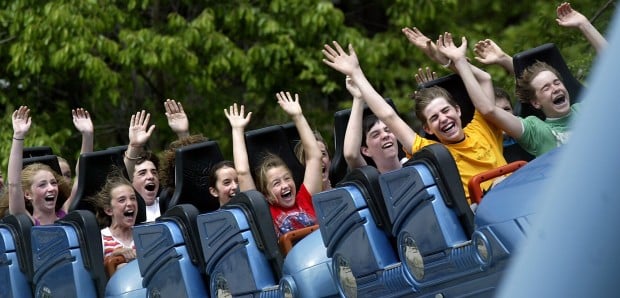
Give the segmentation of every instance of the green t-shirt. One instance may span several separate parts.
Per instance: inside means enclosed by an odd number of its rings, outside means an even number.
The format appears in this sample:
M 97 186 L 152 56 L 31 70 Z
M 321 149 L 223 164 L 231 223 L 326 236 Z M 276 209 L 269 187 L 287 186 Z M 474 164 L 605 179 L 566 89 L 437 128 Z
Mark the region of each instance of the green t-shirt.
M 524 128 L 522 136 L 517 141 L 526 151 L 535 156 L 539 156 L 549 151 L 566 143 L 570 135 L 570 127 L 571 119 L 574 115 L 579 113 L 580 107 L 580 103 L 576 103 L 571 106 L 570 112 L 565 116 L 560 118 L 548 119 L 544 121 L 535 116 L 529 116 L 521 120 Z

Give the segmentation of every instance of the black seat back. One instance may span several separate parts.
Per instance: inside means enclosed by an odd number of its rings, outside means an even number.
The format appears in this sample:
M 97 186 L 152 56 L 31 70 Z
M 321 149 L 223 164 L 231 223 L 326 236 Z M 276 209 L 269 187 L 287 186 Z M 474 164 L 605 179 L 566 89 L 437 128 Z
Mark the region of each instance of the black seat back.
M 422 163 L 426 165 L 436 179 L 437 184 L 447 206 L 454 210 L 462 225 L 466 235 L 471 236 L 474 230 L 474 217 L 466 198 L 460 177 L 459 172 L 453 157 L 446 147 L 443 144 L 437 143 L 425 147 L 415 153 L 412 158 L 404 166 L 417 163 Z
M 578 101 L 581 90 L 583 86 L 580 81 L 576 79 L 570 71 L 565 61 L 558 48 L 552 43 L 549 43 L 518 53 L 513 56 L 513 63 L 515 75 L 515 79 L 519 78 L 527 67 L 533 64 L 537 61 L 545 62 L 556 69 L 562 77 L 563 82 L 568 91 L 570 96 L 571 104 Z M 534 115 L 544 120 L 545 118 L 544 114 L 539 110 L 534 108 L 531 104 L 520 102 L 520 114 L 522 117 L 526 117 L 530 115 Z
M 31 240 L 31 231 L 33 224 L 32 220 L 27 214 L 19 214 L 17 215 L 8 215 L 1 219 L 0 220 L 0 225 L 2 225 L 10 230 L 14 240 L 19 261 L 19 266 L 20 270 L 26 277 L 29 283 L 32 283 L 34 275 L 34 271 Z
M 275 125 L 245 132 L 245 137 L 246 145 L 250 167 L 254 176 L 256 172 L 267 152 L 277 155 L 287 164 L 293 175 L 297 189 L 301 186 L 303 179 L 305 169 L 297 158 L 294 152 L 294 140 L 299 140 L 300 138 L 296 129 L 293 130 L 289 124 L 283 125 Z M 254 177 L 255 181 L 258 181 L 255 176 Z
M 432 87 L 435 86 L 441 87 L 448 91 L 451 95 L 453 100 L 458 104 L 461 110 L 461 117 L 462 126 L 465 127 L 473 118 L 475 108 L 467 92 L 465 85 L 459 75 L 455 74 L 450 74 L 420 85 L 419 89 Z M 426 138 L 437 140 L 435 136 L 431 135 L 427 135 L 425 131 L 421 130 L 418 133 Z
M 107 280 L 103 264 L 103 248 L 100 230 L 94 214 L 87 210 L 76 210 L 69 213 L 64 217 L 56 222 L 60 224 L 72 226 L 75 230 L 77 234 L 79 242 L 80 250 L 85 267 L 96 286 L 98 297 L 103 297 Z
M 23 160 L 22 164 L 22 168 L 24 168 L 29 165 L 32 164 L 36 163 L 40 163 L 44 164 L 48 166 L 58 174 L 62 176 L 62 172 L 59 165 L 58 158 L 56 155 L 44 155 L 42 156 L 36 156 L 25 158 Z
M 168 209 L 179 204 L 191 204 L 195 206 L 201 214 L 203 213 L 219 209 L 219 201 L 210 194 L 208 182 L 208 174 L 211 167 L 224 159 L 216 141 L 207 141 L 186 146 L 176 149 L 175 158 L 175 186 L 173 194 L 169 200 L 160 198 L 160 207 L 162 214 Z
M 331 161 L 331 165 L 329 171 L 330 175 L 329 176 L 332 184 L 336 184 L 343 179 L 348 172 L 348 166 L 344 157 L 343 152 L 344 140 L 348 123 L 351 113 L 351 109 L 346 109 L 335 112 L 334 117 L 334 153 Z M 373 114 L 370 108 L 366 106 L 363 112 L 363 117 Z M 389 98 L 384 98 L 396 112 L 397 111 L 393 101 Z M 375 165 L 371 158 L 363 157 L 368 165 L 375 166 Z M 405 157 L 405 153 L 401 150 L 399 150 L 399 157 L 401 158 Z M 401 147 L 399 142 L 399 148 Z
M 258 248 L 264 253 L 270 264 L 277 280 L 282 277 L 283 257 L 278 245 L 278 241 L 272 219 L 268 203 L 264 196 L 259 192 L 255 190 L 250 190 L 238 194 L 228 203 L 223 206 L 224 209 L 238 208 L 244 212 L 249 222 L 250 227 Z
M 84 153 L 80 156 L 79 163 L 79 168 L 77 180 L 78 188 L 69 210 L 89 210 L 94 213 L 96 212 L 95 207 L 85 199 L 94 195 L 100 191 L 105 184 L 109 174 L 116 170 L 120 170 L 125 177 L 129 177 L 128 176 L 123 160 L 123 156 L 121 151 L 112 149 L 106 149 L 106 150 Z M 142 222 L 146 220 L 146 206 L 144 201 L 137 191 L 138 212 L 136 222 Z
M 34 147 L 27 147 L 23 148 L 23 158 L 29 158 L 38 156 L 53 155 L 53 152 L 50 146 L 36 146 Z

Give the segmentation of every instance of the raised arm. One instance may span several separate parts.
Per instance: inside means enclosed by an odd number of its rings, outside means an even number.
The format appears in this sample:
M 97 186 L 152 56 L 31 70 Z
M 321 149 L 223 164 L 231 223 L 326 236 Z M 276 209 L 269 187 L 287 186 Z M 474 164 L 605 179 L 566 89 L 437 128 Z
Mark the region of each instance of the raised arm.
M 72 109 L 72 117 L 73 123 L 76 129 L 81 133 L 82 137 L 82 141 L 80 155 L 88 152 L 92 152 L 94 148 L 94 126 L 88 111 L 82 108 Z M 68 212 L 71 203 L 74 198 L 78 188 L 78 179 L 75 179 L 73 184 L 71 193 L 69 197 L 65 202 L 61 208 L 66 212 Z M 75 168 L 76 176 L 80 175 L 79 174 L 79 158 Z
M 565 2 L 558 6 L 556 10 L 557 14 L 557 18 L 556 20 L 560 26 L 578 28 L 590 43 L 596 50 L 599 54 L 607 45 L 607 41 L 603 36 L 589 21 L 586 17 L 571 7 L 570 3 Z
M 349 44 L 349 53 L 346 53 L 338 43 L 334 41 L 334 48 L 326 44 L 322 51 L 325 57 L 323 62 L 334 69 L 350 77 L 360 90 L 362 95 L 362 98 L 377 117 L 386 124 L 386 125 L 395 135 L 400 142 L 404 145 L 407 152 L 412 154 L 411 147 L 417 135 L 411 127 L 403 120 L 399 116 L 394 109 L 392 109 L 382 96 L 377 93 L 365 76 L 359 64 L 357 56 L 352 46 Z
M 248 112 L 244 117 L 244 107 L 242 104 L 238 110 L 236 102 L 226 110 L 224 110 L 225 115 L 229 120 L 232 130 L 233 153 L 233 157 L 238 179 L 240 192 L 256 189 L 251 173 L 244 133 L 245 129 L 251 118 L 252 112 Z
M 142 110 L 131 116 L 128 137 L 129 135 L 129 144 L 124 156 L 124 162 L 130 178 L 132 180 L 136 161 L 142 158 L 144 154 L 144 147 L 155 129 L 155 125 L 148 126 L 150 118 L 150 114 Z
M 292 119 L 298 131 L 304 151 L 305 161 L 305 169 L 303 183 L 310 194 L 314 194 L 322 191 L 322 162 L 321 164 L 322 153 L 313 132 L 304 116 L 299 102 L 299 98 L 298 94 L 295 94 L 294 99 L 289 92 L 278 92 L 276 97 L 280 106 Z
M 522 124 L 519 118 L 508 112 L 495 106 L 494 101 L 494 97 L 489 97 L 488 92 L 484 91 L 480 83 L 474 74 L 472 67 L 467 60 L 465 54 L 467 47 L 467 41 L 463 36 L 461 46 L 457 48 L 453 41 L 451 33 L 445 33 L 437 42 L 439 50 L 453 61 L 455 69 L 460 76 L 464 83 L 468 93 L 476 109 L 487 119 L 508 134 L 516 138 L 520 137 L 523 132 Z
M 353 169 L 368 165 L 361 154 L 360 148 L 362 144 L 362 133 L 364 101 L 361 99 L 362 93 L 353 82 L 351 78 L 347 76 L 345 81 L 346 87 L 349 92 L 353 97 L 353 101 L 351 109 L 351 113 L 348 121 L 345 133 L 343 147 L 343 155 L 349 168 Z
M 489 39 L 485 39 L 477 42 L 474 48 L 474 53 L 476 54 L 475 59 L 481 63 L 488 65 L 495 64 L 500 66 L 506 70 L 509 74 L 514 75 L 514 71 L 513 58 L 509 55 L 504 52 L 493 40 Z
M 175 99 L 167 99 L 164 103 L 165 110 L 165 114 L 167 118 L 169 127 L 173 130 L 179 139 L 189 136 L 189 121 L 187 116 L 183 109 L 182 104 L 178 101 L 173 100 Z
M 7 177 L 8 181 L 9 203 L 9 210 L 10 214 L 27 214 L 31 216 L 27 210 L 25 204 L 25 200 L 21 182 L 21 176 L 23 157 L 24 140 L 30 128 L 31 124 L 30 110 L 25 106 L 19 106 L 21 107 L 12 114 L 13 136 L 11 148 L 8 165 Z
M 403 33 L 412 44 L 418 48 L 425 54 L 433 61 L 447 67 L 450 63 L 449 58 L 445 56 L 438 51 L 437 46 L 433 41 L 422 33 L 417 27 L 409 28 L 407 27 L 402 29 Z

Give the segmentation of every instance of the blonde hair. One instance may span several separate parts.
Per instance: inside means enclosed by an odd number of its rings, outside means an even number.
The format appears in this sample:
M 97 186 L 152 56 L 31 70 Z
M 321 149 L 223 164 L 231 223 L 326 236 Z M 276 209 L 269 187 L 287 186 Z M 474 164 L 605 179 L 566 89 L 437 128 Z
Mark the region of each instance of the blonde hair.
M 24 193 L 30 190 L 34 182 L 33 178 L 39 171 L 48 171 L 53 175 L 58 184 L 58 193 L 56 201 L 55 211 L 60 210 L 65 202 L 71 196 L 71 187 L 62 175 L 53 170 L 50 166 L 42 163 L 34 163 L 25 167 L 21 172 L 21 186 Z M 9 201 L 9 195 L 7 190 L 2 195 L 2 199 L 0 199 L 0 218 L 8 215 Z M 30 201 L 24 198 L 26 205 L 26 209 L 32 214 L 33 212 L 33 208 Z

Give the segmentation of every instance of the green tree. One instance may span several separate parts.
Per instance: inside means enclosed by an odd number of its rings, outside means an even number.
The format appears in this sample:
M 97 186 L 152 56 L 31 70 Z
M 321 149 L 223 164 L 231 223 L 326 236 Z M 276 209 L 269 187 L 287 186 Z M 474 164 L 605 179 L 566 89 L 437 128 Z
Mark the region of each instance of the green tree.
M 274 93 L 283 89 L 301 93 L 304 110 L 311 124 L 330 138 L 333 112 L 350 105 L 350 97 L 343 86 L 344 78 L 322 64 L 321 46 L 333 40 L 355 45 L 369 79 L 382 94 L 395 100 L 398 110 L 408 116 L 413 104 L 408 98 L 416 87 L 413 77 L 416 68 L 430 64 L 399 32 L 403 26 L 416 26 L 433 38 L 444 31 L 467 36 L 471 45 L 479 39 L 493 38 L 510 54 L 547 42 L 558 44 L 570 67 L 584 79 L 595 54 L 580 33 L 555 26 L 555 7 L 559 4 L 546 1 L 507 2 L 500 0 L 459 1 L 453 0 L 393 0 L 381 2 L 364 0 L 316 1 L 289 0 L 227 1 L 186 1 L 132 0 L 128 1 L 64 0 L 0 0 L 0 103 L 3 109 L 0 149 L 3 154 L 2 169 L 6 168 L 11 136 L 10 114 L 20 105 L 28 105 L 33 111 L 33 128 L 26 142 L 27 146 L 50 145 L 56 153 L 75 161 L 79 147 L 79 137 L 70 120 L 70 108 L 83 107 L 90 111 L 95 125 L 95 150 L 127 143 L 127 124 L 131 114 L 143 109 L 151 112 L 157 128 L 150 145 L 158 152 L 174 139 L 164 117 L 163 101 L 167 98 L 181 100 L 189 116 L 191 133 L 200 133 L 218 141 L 225 155 L 231 157 L 230 130 L 222 111 L 233 102 L 244 103 L 254 114 L 249 130 L 288 121 L 284 113 L 278 110 Z M 586 16 L 594 16 L 603 8 L 594 25 L 604 33 L 615 6 L 612 1 L 579 1 L 571 3 Z M 488 68 L 500 86 L 512 86 L 514 80 L 498 69 Z

